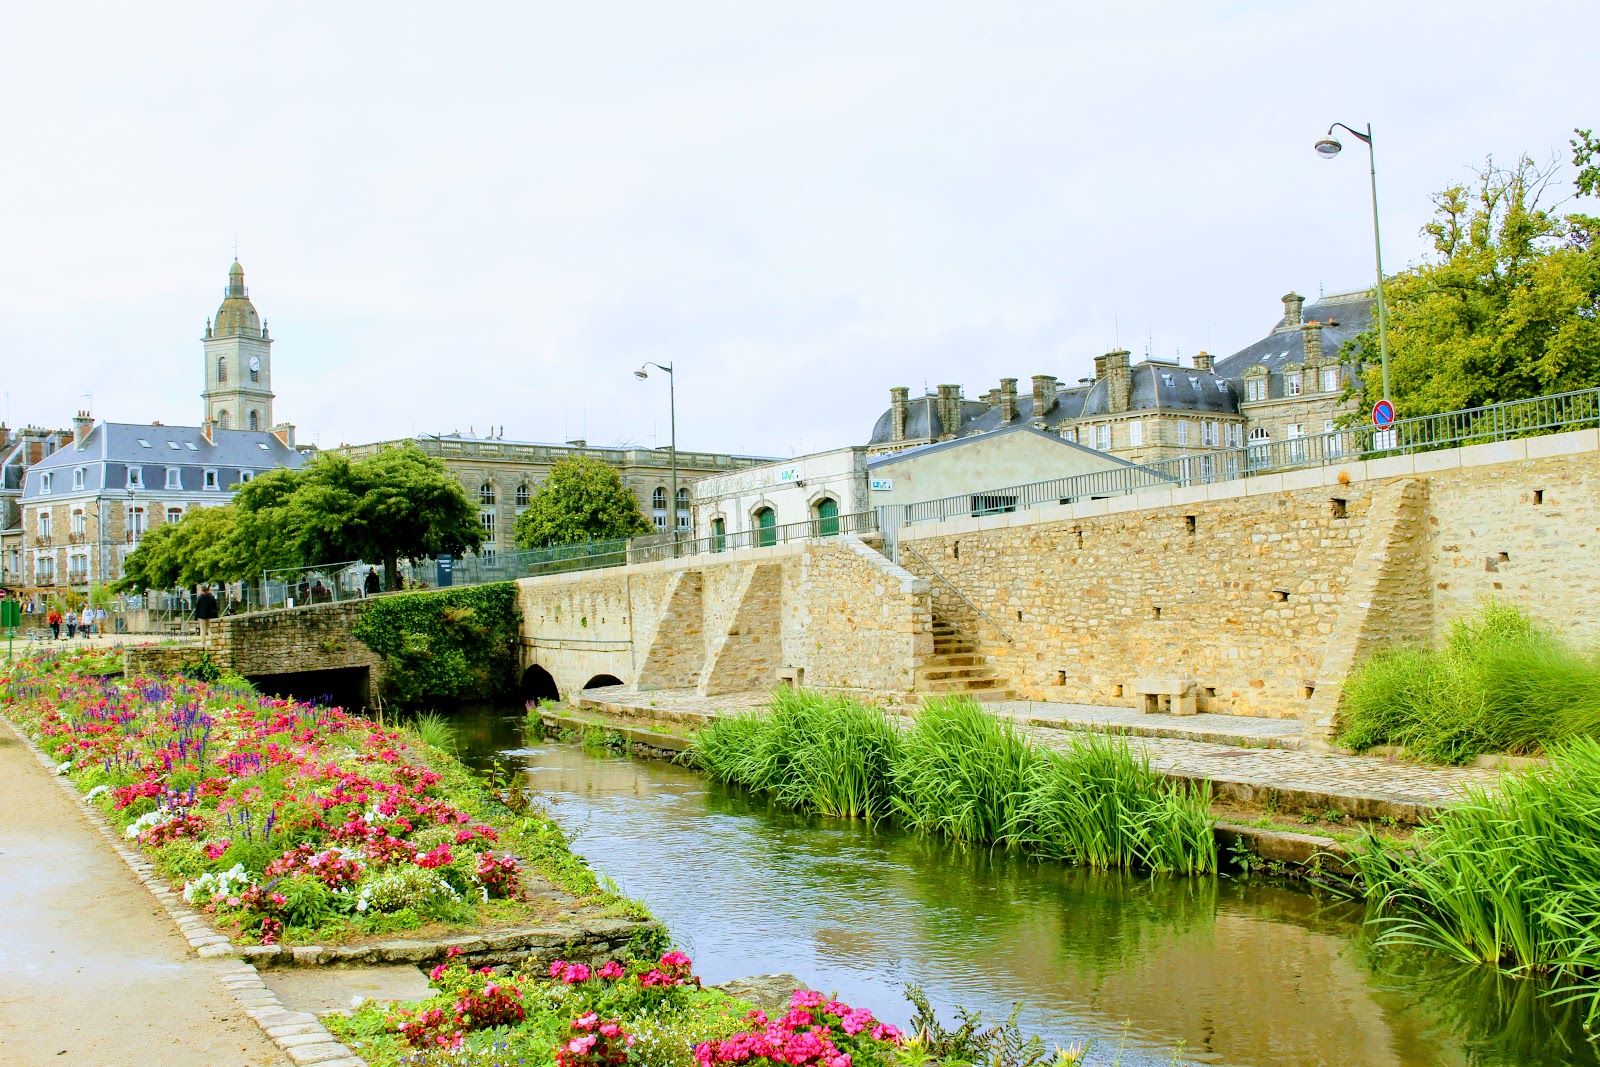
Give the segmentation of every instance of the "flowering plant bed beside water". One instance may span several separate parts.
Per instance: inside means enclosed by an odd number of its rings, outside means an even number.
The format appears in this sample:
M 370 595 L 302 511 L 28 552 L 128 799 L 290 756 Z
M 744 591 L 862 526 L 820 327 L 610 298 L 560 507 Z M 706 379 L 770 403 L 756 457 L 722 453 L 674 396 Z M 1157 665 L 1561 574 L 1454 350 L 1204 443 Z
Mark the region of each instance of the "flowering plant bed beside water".
M 393 1006 L 367 1001 L 347 1017 L 330 1016 L 329 1029 L 376 1067 L 403 1064 L 446 1064 L 491 1067 L 513 1064 L 550 1064 L 556 1067 L 621 1067 L 622 1063 L 658 1067 L 716 1067 L 735 1063 L 759 1067 L 865 1067 L 906 1063 L 907 1043 L 897 1028 L 875 1019 L 872 1013 L 809 990 L 796 990 L 783 1013 L 775 1017 L 718 990 L 703 988 L 686 956 L 670 951 L 656 961 L 610 962 L 598 967 L 558 960 L 541 970 L 498 973 L 489 968 L 472 969 L 453 961 L 429 972 L 435 995 L 409 1006 Z
M 512 810 L 452 758 L 425 745 L 408 730 L 389 730 L 339 710 L 258 695 L 245 686 L 175 677 L 106 678 L 85 672 L 99 665 L 88 657 L 66 653 L 19 659 L 0 668 L 0 711 L 34 739 L 110 823 L 146 852 L 188 903 L 236 940 L 266 944 L 352 942 L 406 931 L 426 935 L 535 923 L 563 908 L 586 907 L 588 913 L 648 918 L 639 905 L 601 889 L 589 867 L 570 852 L 559 828 L 537 810 Z M 561 904 L 541 895 L 553 886 L 565 892 Z

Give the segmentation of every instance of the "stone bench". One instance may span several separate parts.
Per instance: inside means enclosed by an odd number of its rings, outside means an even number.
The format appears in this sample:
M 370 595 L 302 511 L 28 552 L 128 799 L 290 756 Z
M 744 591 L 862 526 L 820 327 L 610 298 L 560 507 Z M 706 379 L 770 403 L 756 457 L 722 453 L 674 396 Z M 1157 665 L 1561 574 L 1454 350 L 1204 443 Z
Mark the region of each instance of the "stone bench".
M 795 689 L 803 688 L 805 670 L 804 666 L 785 666 L 777 669 L 776 674 L 779 684 Z
M 1197 714 L 1197 701 L 1198 687 L 1195 678 L 1176 677 L 1136 678 L 1132 683 L 1133 694 L 1139 698 L 1139 710 L 1146 714 L 1164 712 L 1175 715 L 1190 716 Z

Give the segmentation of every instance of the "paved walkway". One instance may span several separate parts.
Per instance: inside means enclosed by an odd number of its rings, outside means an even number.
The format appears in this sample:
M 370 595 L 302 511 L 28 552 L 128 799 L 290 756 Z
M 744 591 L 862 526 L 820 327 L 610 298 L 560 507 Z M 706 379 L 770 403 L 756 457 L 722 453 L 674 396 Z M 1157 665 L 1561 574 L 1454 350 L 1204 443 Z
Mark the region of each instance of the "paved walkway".
M 1210 780 L 1219 796 L 1278 809 L 1286 814 L 1334 811 L 1360 818 L 1392 817 L 1407 823 L 1459 797 L 1470 786 L 1492 787 L 1498 779 L 1497 772 L 1472 768 L 1442 767 L 1377 757 L 1324 754 L 1302 749 L 1304 723 L 1291 720 L 1205 714 L 1193 716 L 1142 714 L 1128 708 L 1008 700 L 985 705 L 1016 720 L 1029 737 L 1043 746 L 1060 749 L 1070 745 L 1075 730 L 1133 735 L 1129 742 L 1148 754 L 1155 768 L 1172 777 Z M 701 697 L 689 690 L 639 692 L 623 685 L 585 691 L 582 697 L 599 711 L 632 717 L 694 722 L 766 703 L 766 693 L 752 691 L 720 697 Z
M 158 1063 L 166 1067 L 279 1067 L 292 1062 L 274 1046 L 216 979 L 228 962 L 197 959 L 153 897 L 54 783 L 5 722 L 0 724 L 0 937 L 0 1061 L 8 1067 L 139 1067 Z

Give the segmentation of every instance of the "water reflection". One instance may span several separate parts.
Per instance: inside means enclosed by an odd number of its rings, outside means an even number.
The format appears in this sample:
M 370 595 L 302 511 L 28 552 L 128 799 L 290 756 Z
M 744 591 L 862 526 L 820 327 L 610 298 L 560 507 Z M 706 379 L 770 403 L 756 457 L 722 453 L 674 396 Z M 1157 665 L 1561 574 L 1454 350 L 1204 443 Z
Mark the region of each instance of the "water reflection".
M 903 984 L 917 981 L 941 1007 L 960 1004 L 1004 1015 L 1019 1001 L 1025 1026 L 1059 1043 L 1094 1038 L 1100 1063 L 1169 1064 L 1179 1048 L 1182 1061 L 1211 1064 L 1530 1067 L 1600 1063 L 1583 1037 L 1577 1012 L 1553 1007 L 1531 983 L 1512 982 L 1423 953 L 1376 953 L 1360 935 L 1359 910 L 1346 902 L 1256 881 L 1134 877 L 1039 864 L 984 850 L 961 851 L 921 838 L 784 812 L 677 767 L 596 754 L 571 745 L 537 742 L 520 749 L 521 721 L 482 713 L 462 720 L 465 755 L 479 766 L 520 762 L 580 851 L 625 892 L 644 900 L 664 920 L 710 981 L 783 969 L 904 1023 Z

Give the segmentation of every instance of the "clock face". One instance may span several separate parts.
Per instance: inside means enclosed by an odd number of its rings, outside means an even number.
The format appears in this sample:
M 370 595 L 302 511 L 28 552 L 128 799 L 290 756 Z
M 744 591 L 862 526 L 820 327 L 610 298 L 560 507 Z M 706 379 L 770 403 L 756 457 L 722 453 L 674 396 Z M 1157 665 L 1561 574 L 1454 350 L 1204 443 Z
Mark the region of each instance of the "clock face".
M 259 371 L 261 366 L 260 361 L 258 357 L 252 357 L 249 361 L 249 369 L 252 371 Z

